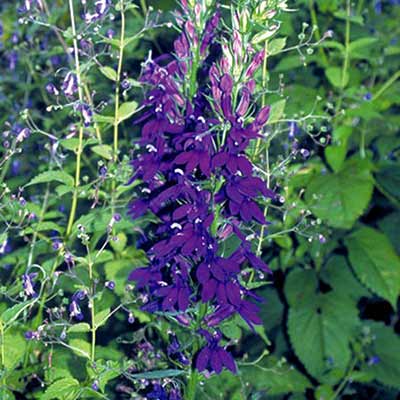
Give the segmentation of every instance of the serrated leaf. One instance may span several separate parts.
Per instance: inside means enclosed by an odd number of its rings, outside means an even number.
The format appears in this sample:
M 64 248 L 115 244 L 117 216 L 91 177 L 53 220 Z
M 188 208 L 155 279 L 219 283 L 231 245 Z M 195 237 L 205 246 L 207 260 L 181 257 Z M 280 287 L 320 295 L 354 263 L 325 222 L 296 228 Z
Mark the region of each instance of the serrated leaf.
M 119 123 L 129 118 L 136 112 L 137 106 L 137 102 L 133 101 L 129 102 L 126 102 L 121 105 L 118 111 L 118 123 Z
M 95 153 L 108 160 L 111 160 L 113 157 L 113 150 L 111 146 L 107 145 L 97 145 L 90 148 Z
M 345 239 L 345 243 L 349 253 L 349 258 L 352 266 L 356 274 L 362 283 L 375 293 L 389 301 L 395 309 L 398 296 L 400 293 L 400 259 L 395 252 L 389 240 L 385 235 L 378 231 L 369 227 L 363 227 L 352 234 Z
M 60 144 L 65 148 L 71 151 L 76 151 L 79 145 L 79 139 L 77 138 L 71 138 L 67 139 L 62 139 L 60 140 Z
M 376 176 L 377 186 L 380 191 L 387 196 L 388 199 L 393 201 L 396 205 L 400 204 L 400 166 L 390 166 L 383 168 L 377 172 Z
M 58 380 L 50 385 L 47 389 L 45 393 L 39 398 L 42 400 L 51 400 L 55 399 L 58 400 L 62 400 L 73 399 L 73 397 L 79 389 L 79 381 L 73 378 L 68 377 Z
M 332 174 L 318 175 L 312 178 L 306 189 L 305 198 L 312 212 L 332 227 L 341 228 L 351 228 L 354 223 L 363 212 L 369 203 L 373 190 L 373 179 L 370 173 L 369 166 L 358 160 L 351 160 L 346 162 L 338 173 Z
M 336 383 L 345 373 L 351 357 L 349 342 L 354 330 L 358 323 L 358 312 L 353 302 L 347 296 L 342 296 L 334 291 L 324 294 L 317 292 L 317 279 L 314 271 L 296 269 L 290 273 L 285 284 L 285 293 L 290 305 L 288 316 L 288 329 L 289 337 L 296 354 L 310 374 L 316 378 L 322 383 Z M 329 373 L 335 371 L 334 375 Z
M 380 382 L 388 386 L 400 389 L 400 338 L 390 327 L 386 326 L 382 323 L 374 322 L 369 322 L 368 325 L 374 338 L 370 351 L 372 356 L 378 356 L 379 362 L 369 366 L 367 371 L 373 375 Z
M 69 185 L 69 186 L 73 186 L 74 184 L 74 179 L 72 176 L 65 172 L 60 170 L 61 171 L 47 171 L 38 175 L 31 180 L 26 186 L 29 186 L 42 183 L 53 182 L 57 182 Z
M 116 81 L 117 79 L 117 75 L 116 71 L 112 68 L 107 66 L 104 66 L 99 69 L 102 74 L 109 79 L 113 81 Z

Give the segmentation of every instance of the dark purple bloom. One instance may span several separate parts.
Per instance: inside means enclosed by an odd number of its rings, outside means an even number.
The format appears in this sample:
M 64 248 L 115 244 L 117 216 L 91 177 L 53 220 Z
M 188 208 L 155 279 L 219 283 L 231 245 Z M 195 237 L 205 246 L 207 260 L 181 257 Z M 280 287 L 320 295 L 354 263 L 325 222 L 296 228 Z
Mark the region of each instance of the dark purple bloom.
M 233 373 L 237 372 L 236 366 L 233 358 L 231 354 L 218 344 L 222 337 L 221 333 L 218 331 L 212 336 L 209 332 L 202 330 L 201 333 L 206 337 L 207 341 L 207 345 L 201 349 L 197 355 L 196 360 L 196 367 L 199 372 L 206 370 L 220 374 L 223 368 L 227 368 L 229 370 Z
M 69 309 L 70 317 L 73 318 L 77 319 L 79 321 L 83 320 L 83 314 L 77 301 L 73 300 L 70 304 Z

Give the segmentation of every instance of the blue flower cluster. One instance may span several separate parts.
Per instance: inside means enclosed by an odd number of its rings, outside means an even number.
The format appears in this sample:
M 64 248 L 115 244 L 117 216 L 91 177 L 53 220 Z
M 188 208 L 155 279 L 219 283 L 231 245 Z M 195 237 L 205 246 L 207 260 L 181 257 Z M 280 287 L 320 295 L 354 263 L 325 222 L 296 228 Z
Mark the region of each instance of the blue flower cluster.
M 217 327 L 222 321 L 237 313 L 253 328 L 253 324 L 260 324 L 259 309 L 249 298 L 260 299 L 245 286 L 242 269 L 249 264 L 261 274 L 269 272 L 268 266 L 252 252 L 251 244 L 242 230 L 248 226 L 267 223 L 258 202 L 259 197 L 274 199 L 275 195 L 254 172 L 253 164 L 246 154 L 251 141 L 261 137 L 260 133 L 269 118 L 269 107 L 264 107 L 254 115 L 255 104 L 253 98 L 255 88 L 254 73 L 263 62 L 264 52 L 255 53 L 238 86 L 231 74 L 228 59 L 222 57 L 215 40 L 220 17 L 219 13 L 209 17 L 201 34 L 194 25 L 184 7 L 182 22 L 183 33 L 175 42 L 175 56 L 163 55 L 156 60 L 148 59 L 144 65 L 141 82 L 149 87 L 142 107 L 146 110 L 137 123 L 143 123 L 140 145 L 145 151 L 132 161 L 134 173 L 131 181 L 141 180 L 141 196 L 130 204 L 129 214 L 136 219 L 149 211 L 158 217 L 158 226 L 149 233 L 146 244 L 149 266 L 133 270 L 129 276 L 144 299 L 143 309 L 149 312 L 174 312 L 182 324 L 190 325 L 194 320 L 196 307 L 201 303 L 208 305 L 198 331 L 206 340 L 207 344 L 197 355 L 196 369 L 220 372 L 224 366 L 235 373 L 236 369 L 232 356 L 218 344 L 222 337 Z M 235 235 L 241 244 L 228 256 L 224 255 L 222 242 Z M 194 82 L 196 86 L 195 94 L 191 96 Z

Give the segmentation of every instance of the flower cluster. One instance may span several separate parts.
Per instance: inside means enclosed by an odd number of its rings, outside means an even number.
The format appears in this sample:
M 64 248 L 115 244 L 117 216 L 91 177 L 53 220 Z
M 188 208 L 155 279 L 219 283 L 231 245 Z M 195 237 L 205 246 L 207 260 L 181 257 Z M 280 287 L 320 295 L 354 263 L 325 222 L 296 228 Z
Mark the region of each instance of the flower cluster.
M 184 1 L 181 21 L 183 33 L 176 41 L 174 58 L 166 55 L 156 60 L 149 59 L 144 65 L 141 82 L 149 87 L 143 105 L 146 110 L 138 122 L 143 123 L 140 145 L 147 150 L 132 161 L 134 172 L 132 179 L 142 181 L 141 196 L 130 204 L 129 214 L 136 219 L 149 211 L 158 217 L 158 225 L 149 232 L 145 245 L 150 265 L 133 270 L 128 279 L 135 281 L 144 301 L 143 309 L 152 312 L 172 312 L 183 325 L 201 327 L 196 331 L 206 339 L 207 344 L 197 355 L 196 369 L 220 372 L 223 367 L 236 371 L 233 359 L 219 343 L 222 337 L 217 327 L 222 321 L 238 313 L 252 329 L 254 324 L 260 324 L 259 307 L 248 298 L 260 299 L 246 287 L 243 270 L 248 264 L 262 275 L 269 272 L 268 266 L 252 252 L 251 245 L 244 231 L 255 224 L 266 224 L 265 216 L 257 201 L 260 197 L 273 199 L 275 195 L 259 177 L 255 176 L 253 165 L 246 152 L 252 140 L 260 138 L 260 133 L 269 118 L 269 107 L 265 107 L 254 113 L 255 105 L 253 99 L 255 87 L 254 74 L 263 61 L 264 52 L 254 53 L 238 84 L 238 79 L 232 76 L 233 64 L 222 52 L 216 40 L 220 14 L 205 15 L 206 11 L 199 5 L 194 6 L 194 18 Z M 234 236 L 241 244 L 230 254 L 225 254 L 224 243 Z M 232 54 L 240 58 L 240 38 L 236 37 Z M 199 322 L 199 313 L 191 312 L 202 303 L 208 305 Z

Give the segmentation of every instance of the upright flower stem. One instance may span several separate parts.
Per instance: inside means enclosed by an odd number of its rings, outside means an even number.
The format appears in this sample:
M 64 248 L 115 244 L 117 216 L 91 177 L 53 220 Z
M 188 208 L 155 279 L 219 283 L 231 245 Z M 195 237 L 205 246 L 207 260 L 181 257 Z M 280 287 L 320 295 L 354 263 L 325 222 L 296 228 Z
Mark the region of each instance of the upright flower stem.
M 1 369 L 4 370 L 5 366 L 5 351 L 4 338 L 5 340 L 4 333 L 4 329 L 2 321 L 0 319 L 0 344 L 1 350 L 0 348 L 1 364 Z M 5 386 L 6 385 L 6 381 L 3 372 L 3 378 L 2 376 L 1 384 Z
M 114 138 L 113 142 L 114 158 L 115 162 L 118 158 L 118 151 L 119 129 L 119 109 L 120 87 L 122 70 L 123 62 L 124 51 L 125 33 L 125 20 L 124 1 L 120 0 L 121 29 L 120 38 L 118 65 L 117 69 L 115 95 L 115 101 L 114 124 Z
M 186 393 L 185 400 L 195 400 L 196 398 L 196 392 L 198 380 L 199 375 L 195 369 L 192 369 L 190 373 L 188 384 L 186 389 Z
M 265 91 L 267 87 L 267 61 L 268 53 L 267 55 L 268 47 L 268 41 L 266 41 L 264 48 L 265 54 L 263 63 L 262 76 L 262 87 L 264 92 L 262 96 L 262 107 L 266 106 L 266 95 Z M 267 187 L 270 188 L 270 174 L 269 151 L 269 147 L 270 143 L 268 139 L 266 146 L 266 161 L 267 183 Z M 262 225 L 258 242 L 257 247 L 256 255 L 258 256 L 261 254 L 262 246 L 263 241 L 265 233 L 265 225 Z M 255 158 L 257 157 L 261 143 L 261 137 L 257 141 L 255 152 L 254 154 Z M 268 210 L 267 205 L 264 210 L 264 215 L 266 218 Z M 252 270 L 251 281 L 254 275 L 254 271 Z
M 95 356 L 96 336 L 96 332 L 97 328 L 95 322 L 95 305 L 94 296 L 95 288 L 93 282 L 93 262 L 90 255 L 90 251 L 87 247 L 88 255 L 89 280 L 92 286 L 91 287 L 91 291 L 89 299 L 89 305 L 91 317 L 91 346 L 90 359 L 93 363 L 95 360 Z
M 83 148 L 83 126 L 81 121 L 79 128 L 78 145 L 76 153 L 75 187 L 74 190 L 69 218 L 66 234 L 67 238 L 71 234 L 72 228 L 75 218 L 78 200 L 78 191 L 80 183 L 81 163 L 81 159 Z M 78 86 L 78 93 L 79 101 L 82 105 L 83 99 L 82 83 L 78 49 L 77 35 L 75 23 L 75 17 L 74 13 L 73 0 L 69 0 L 69 5 L 71 24 L 72 31 L 73 37 L 74 59 L 77 78 Z

